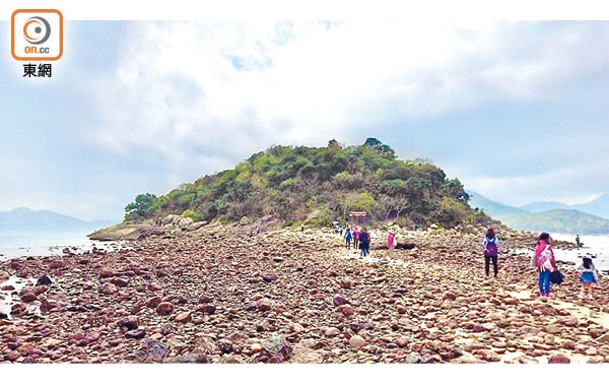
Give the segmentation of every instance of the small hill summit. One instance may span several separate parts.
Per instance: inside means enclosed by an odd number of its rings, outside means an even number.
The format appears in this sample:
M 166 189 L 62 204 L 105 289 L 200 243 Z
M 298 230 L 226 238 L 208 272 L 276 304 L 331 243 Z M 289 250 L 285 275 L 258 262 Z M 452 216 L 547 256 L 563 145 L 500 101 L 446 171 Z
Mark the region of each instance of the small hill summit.
M 150 193 L 140 194 L 126 208 L 125 222 L 120 228 L 124 237 L 130 225 L 148 223 L 152 226 L 170 228 L 170 232 L 194 231 L 209 222 L 235 223 L 254 226 L 254 231 L 259 233 L 269 221 L 278 226 L 329 225 L 334 221 L 346 222 L 351 211 L 365 211 L 368 223 L 380 223 L 393 222 L 409 228 L 416 227 L 423 228 L 434 224 L 446 229 L 486 223 L 491 219 L 479 210 L 472 210 L 468 204 L 469 197 L 459 179 L 448 179 L 443 170 L 424 160 L 399 160 L 390 146 L 375 138 L 368 138 L 361 146 L 345 146 L 332 139 L 326 147 L 286 146 L 275 145 L 266 150 L 254 154 L 233 169 L 205 176 L 192 183 L 184 184 L 165 195 L 158 197 Z

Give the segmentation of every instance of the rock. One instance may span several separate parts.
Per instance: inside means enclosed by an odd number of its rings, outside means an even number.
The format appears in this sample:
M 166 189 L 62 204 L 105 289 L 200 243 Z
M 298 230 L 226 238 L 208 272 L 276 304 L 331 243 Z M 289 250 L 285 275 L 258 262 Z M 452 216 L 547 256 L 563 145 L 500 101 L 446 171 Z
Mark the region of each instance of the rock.
M 162 298 L 160 297 L 153 297 L 149 299 L 145 302 L 146 307 L 153 309 L 157 307 L 162 301 Z
M 142 329 L 135 329 L 137 330 L 132 330 L 125 333 L 125 337 L 131 339 L 141 339 L 145 337 L 146 335 L 146 331 Z
M 198 308 L 199 311 L 208 315 L 213 315 L 216 311 L 216 306 L 209 304 L 205 305 L 203 305 Z
M 25 303 L 30 303 L 38 299 L 35 293 L 31 291 L 27 290 L 27 291 L 24 289 L 21 294 L 21 301 Z
M 36 285 L 49 285 L 53 282 L 52 281 L 47 275 L 43 275 L 37 280 Z
M 260 311 L 269 311 L 272 307 L 272 302 L 267 298 L 262 298 L 258 300 L 257 299 L 256 304 L 257 306 Z
M 10 278 L 10 274 L 9 273 L 4 271 L 0 271 L 0 281 L 4 281 L 9 279 Z
M 125 331 L 128 331 L 133 330 L 138 328 L 140 324 L 139 319 L 137 316 L 128 316 L 130 317 L 123 318 L 117 321 L 117 326 Z
M 173 312 L 174 308 L 173 304 L 169 302 L 161 302 L 156 308 L 156 313 L 159 315 L 167 315 Z
M 405 363 L 410 364 L 419 363 L 421 360 L 421 355 L 417 352 L 411 352 L 405 359 Z
M 410 344 L 410 340 L 408 338 L 404 337 L 398 337 L 398 340 L 397 338 L 396 343 L 398 346 L 403 348 L 408 346 Z
M 65 263 L 63 261 L 59 260 L 54 260 L 50 263 L 49 264 L 49 268 L 52 269 L 56 269 L 63 268 L 65 267 Z
M 249 225 L 252 224 L 252 220 L 248 217 L 246 216 L 244 216 L 240 219 L 239 224 L 243 226 L 245 225 Z
M 104 267 L 100 270 L 99 275 L 99 277 L 102 278 L 106 278 L 114 276 L 114 272 L 112 269 L 105 267 Z
M 447 292 L 443 295 L 443 300 L 449 300 L 453 301 L 456 300 L 457 296 L 454 292 L 449 292 L 451 291 Z
M 481 327 L 486 331 L 491 331 L 497 328 L 497 325 L 495 323 L 487 322 L 489 323 L 485 323 L 481 324 Z
M 551 325 L 548 325 L 544 326 L 544 331 L 551 334 L 557 334 L 561 333 L 561 329 L 555 325 L 549 324 Z
M 278 279 L 277 275 L 273 274 L 267 274 L 263 276 L 263 280 L 266 282 L 272 282 Z
M 148 284 L 147 289 L 151 291 L 158 291 L 162 289 L 162 288 L 158 283 L 154 282 Z
M 250 347 L 250 351 L 253 353 L 260 353 L 262 350 L 262 345 L 258 343 L 253 343 Z
M 338 307 L 337 310 L 345 316 L 348 317 L 350 317 L 354 315 L 354 311 L 350 304 L 345 304 Z
M 348 300 L 343 297 L 339 295 L 338 295 L 334 298 L 333 302 L 335 306 L 339 306 L 350 303 L 348 301 Z
M 111 283 L 107 282 L 103 284 L 102 284 L 98 290 L 99 292 L 104 294 L 106 295 L 110 295 L 116 293 L 118 290 L 118 288 L 114 285 Z
M 115 277 L 110 280 L 110 282 L 113 284 L 120 287 L 124 287 L 128 286 L 130 281 L 127 279 L 116 277 Z
M 192 320 L 192 316 L 191 312 L 184 312 L 186 313 L 182 313 L 176 316 L 175 321 L 182 323 L 187 323 L 191 321 Z
M 16 303 L 11 307 L 10 314 L 13 316 L 15 316 L 23 314 L 27 311 L 27 307 L 25 303 Z
M 290 330 L 295 333 L 300 333 L 304 331 L 305 329 L 301 324 L 297 323 L 294 323 L 290 325 Z
M 199 303 L 201 304 L 205 304 L 213 302 L 213 298 L 209 296 L 205 295 L 204 295 L 199 298 Z
M 474 355 L 484 361 L 491 362 L 497 362 L 501 361 L 501 357 L 495 352 L 491 350 L 485 349 L 479 349 L 474 351 Z
M 190 225 L 187 228 L 186 226 L 186 230 L 190 232 L 195 231 L 201 228 L 207 224 L 207 222 L 205 221 L 198 221 L 200 222 L 195 222 Z
M 352 349 L 356 349 L 356 350 L 360 349 L 366 345 L 367 345 L 367 343 L 365 339 L 359 335 L 353 335 L 349 340 L 349 344 Z
M 554 353 L 549 357 L 548 362 L 548 363 L 553 364 L 566 364 L 570 363 L 571 359 L 566 355 L 562 353 Z
M 339 329 L 335 327 L 329 327 L 325 329 L 324 334 L 327 337 L 333 337 L 337 336 L 341 333 Z
M 143 363 L 162 362 L 164 358 L 168 357 L 170 353 L 170 349 L 169 346 L 163 343 L 149 338 L 146 342 L 142 349 L 141 349 L 135 354 L 138 356 L 138 360 Z
M 300 364 L 305 364 L 310 363 L 315 364 L 319 364 L 323 362 L 323 355 L 317 351 L 309 347 L 302 342 L 298 343 L 292 348 L 290 360 L 291 363 Z
M 273 335 L 267 340 L 263 341 L 262 346 L 263 351 L 262 352 L 268 359 L 271 363 L 281 363 L 287 359 L 291 351 L 290 345 L 289 345 L 284 337 L 280 335 Z

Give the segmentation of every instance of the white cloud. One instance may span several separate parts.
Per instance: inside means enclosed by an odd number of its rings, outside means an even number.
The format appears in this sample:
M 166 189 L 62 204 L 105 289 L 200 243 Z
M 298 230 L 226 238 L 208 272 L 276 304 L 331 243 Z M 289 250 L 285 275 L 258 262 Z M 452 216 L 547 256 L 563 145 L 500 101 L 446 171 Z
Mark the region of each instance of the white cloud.
M 372 127 L 376 130 L 400 118 L 426 118 L 498 101 L 553 98 L 552 88 L 562 82 L 602 68 L 609 60 L 607 50 L 582 63 L 578 56 L 591 57 L 591 51 L 606 44 L 597 34 L 608 29 L 603 25 L 576 24 L 482 23 L 454 25 L 409 20 L 401 22 L 288 23 L 230 22 L 209 24 L 191 23 L 135 23 L 118 70 L 109 78 L 100 79 L 96 100 L 102 120 L 92 134 L 92 139 L 110 150 L 127 155 L 160 156 L 172 165 L 174 179 L 192 178 L 193 172 L 199 175 L 243 158 L 274 143 L 287 144 L 323 145 L 330 139 L 360 138 L 354 127 Z

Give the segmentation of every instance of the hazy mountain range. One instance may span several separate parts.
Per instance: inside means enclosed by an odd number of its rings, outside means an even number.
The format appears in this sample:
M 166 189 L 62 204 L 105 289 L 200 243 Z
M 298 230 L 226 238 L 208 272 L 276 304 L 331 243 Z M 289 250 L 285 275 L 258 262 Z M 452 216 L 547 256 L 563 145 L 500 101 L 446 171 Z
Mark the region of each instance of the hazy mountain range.
M 564 233 L 597 234 L 609 234 L 609 194 L 604 194 L 592 201 L 584 204 L 570 205 L 557 202 L 535 202 L 519 207 L 514 207 L 493 201 L 474 191 L 468 191 L 471 197 L 469 206 L 482 209 L 492 217 L 500 220 L 507 225 L 515 229 L 523 229 L 535 231 L 546 231 Z
M 46 210 L 34 210 L 22 207 L 14 209 L 10 211 L 0 211 L 0 231 L 45 231 L 52 232 L 89 231 L 116 224 L 116 222 L 107 220 L 101 220 L 89 222 L 65 215 Z

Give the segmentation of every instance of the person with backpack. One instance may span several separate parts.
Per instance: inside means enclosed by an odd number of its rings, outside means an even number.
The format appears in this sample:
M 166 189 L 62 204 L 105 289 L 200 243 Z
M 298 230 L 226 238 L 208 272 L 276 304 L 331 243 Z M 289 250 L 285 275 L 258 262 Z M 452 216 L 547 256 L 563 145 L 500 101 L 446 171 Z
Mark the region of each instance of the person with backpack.
M 363 228 L 361 233 L 359 235 L 359 244 L 361 251 L 361 255 L 366 257 L 369 253 L 370 240 L 370 236 L 366 229 L 367 228 Z
M 550 240 L 550 234 L 544 232 L 540 234 L 537 243 L 534 259 L 534 264 L 538 271 L 538 277 L 539 293 L 540 297 L 550 297 L 550 278 L 553 271 L 557 269 L 556 261 Z
M 391 227 L 389 231 L 387 242 L 387 246 L 389 251 L 389 255 L 392 259 L 395 255 L 395 249 L 397 242 L 394 231 Z
M 498 272 L 498 251 L 499 239 L 495 234 L 493 228 L 488 228 L 487 232 L 483 241 L 484 250 L 485 266 L 485 270 L 486 276 L 489 276 L 490 263 L 492 259 L 494 273 L 494 277 L 497 278 Z

